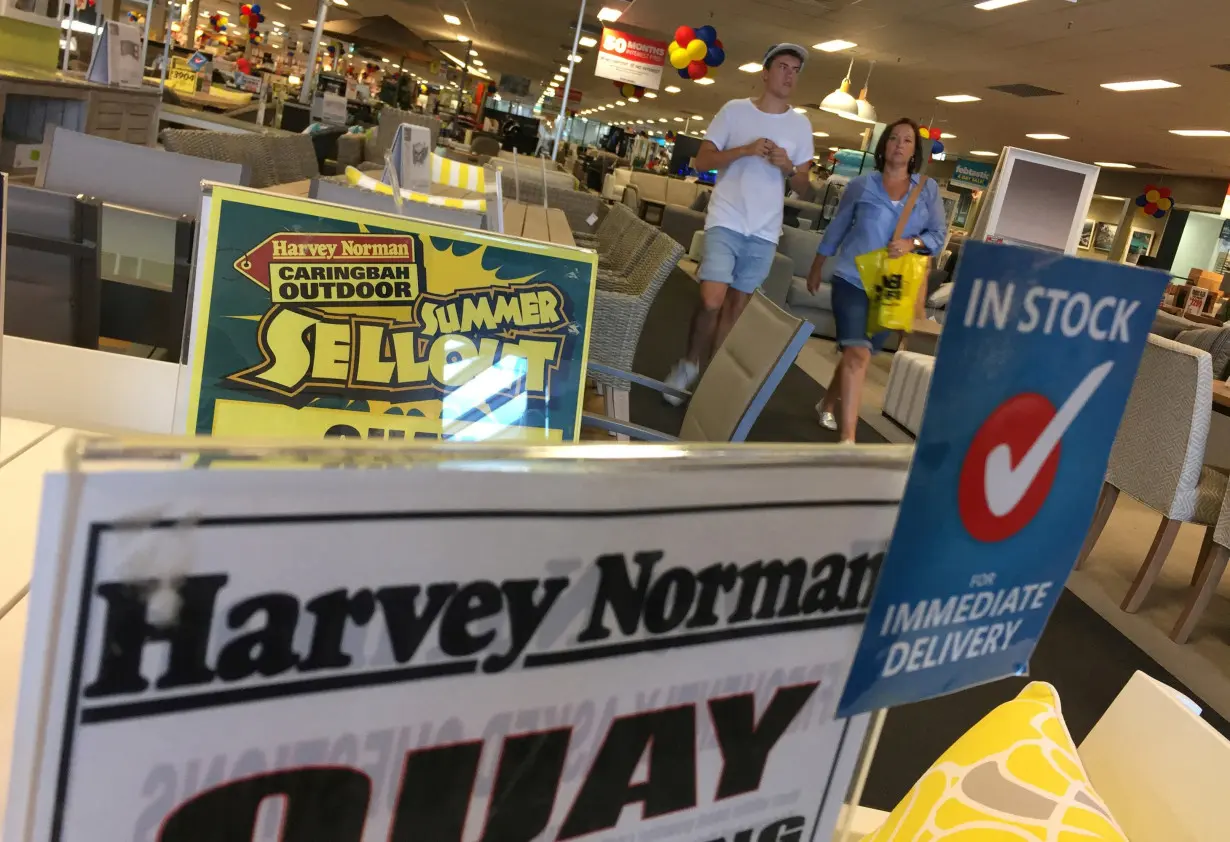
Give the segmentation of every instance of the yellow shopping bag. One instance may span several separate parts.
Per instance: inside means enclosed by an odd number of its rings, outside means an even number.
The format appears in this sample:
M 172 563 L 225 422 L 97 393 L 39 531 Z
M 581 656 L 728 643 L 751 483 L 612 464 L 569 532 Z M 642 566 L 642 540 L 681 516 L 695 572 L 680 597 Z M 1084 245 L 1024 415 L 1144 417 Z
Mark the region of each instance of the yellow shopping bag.
M 897 258 L 889 258 L 886 247 L 855 257 L 855 262 L 869 300 L 867 335 L 872 336 L 885 330 L 911 331 L 915 314 L 916 298 L 927 275 L 928 257 L 915 254 L 907 254 Z M 922 176 L 912 190 L 899 216 L 892 239 L 901 239 L 912 210 L 927 180 L 927 176 Z
M 886 248 L 855 257 L 855 262 L 869 300 L 867 335 L 872 336 L 884 330 L 899 330 L 908 332 L 912 329 L 918 293 L 927 276 L 928 258 L 922 255 L 907 254 L 897 258 L 889 258 Z

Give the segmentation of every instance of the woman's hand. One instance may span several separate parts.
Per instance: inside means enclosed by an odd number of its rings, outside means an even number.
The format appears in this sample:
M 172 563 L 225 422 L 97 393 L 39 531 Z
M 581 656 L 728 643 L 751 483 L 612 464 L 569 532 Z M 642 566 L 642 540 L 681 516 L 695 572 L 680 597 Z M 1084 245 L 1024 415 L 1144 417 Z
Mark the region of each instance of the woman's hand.
M 822 271 L 825 259 L 824 255 L 817 255 L 814 259 L 811 267 L 808 273 L 806 283 L 809 293 L 814 294 L 817 292 L 821 284 L 821 279 Z
M 915 246 L 912 238 L 902 238 L 889 242 L 887 249 L 887 253 L 890 258 L 897 258 L 910 253 L 914 250 Z

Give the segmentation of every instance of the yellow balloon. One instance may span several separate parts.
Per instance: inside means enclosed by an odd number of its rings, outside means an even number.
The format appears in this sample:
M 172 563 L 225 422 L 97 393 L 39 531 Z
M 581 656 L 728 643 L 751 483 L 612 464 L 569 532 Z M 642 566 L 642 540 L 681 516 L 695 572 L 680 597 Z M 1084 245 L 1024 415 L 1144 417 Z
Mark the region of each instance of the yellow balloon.
M 928 128 L 922 127 L 919 131 L 920 136 L 925 139 L 930 139 L 930 133 Z
M 1146 201 L 1150 203 L 1157 203 L 1161 197 L 1159 191 L 1155 190 L 1149 190 L 1145 195 Z
M 708 49 L 707 45 L 701 38 L 695 38 L 686 46 L 686 54 L 691 61 L 702 61 L 706 56 Z
M 676 41 L 672 40 L 668 46 L 668 55 L 672 54 L 676 51 L 682 49 L 682 48 Z
M 677 69 L 682 69 L 688 66 L 691 60 L 686 49 L 678 49 L 670 53 L 670 62 L 672 66 Z
M 1173 206 L 1173 200 L 1169 198 L 1160 198 L 1156 203 L 1159 209 L 1164 211 L 1168 211 Z

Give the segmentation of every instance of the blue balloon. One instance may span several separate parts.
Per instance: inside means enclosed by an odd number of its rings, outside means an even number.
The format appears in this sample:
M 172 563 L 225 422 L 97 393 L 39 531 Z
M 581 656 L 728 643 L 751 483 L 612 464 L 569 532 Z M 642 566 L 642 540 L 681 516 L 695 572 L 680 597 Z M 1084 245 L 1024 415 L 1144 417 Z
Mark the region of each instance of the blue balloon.
M 686 67 L 678 70 L 679 76 L 683 79 L 690 79 L 690 76 Z
M 1146 197 L 1142 194 L 1136 198 L 1135 202 L 1138 206 L 1143 207 L 1148 203 Z
M 704 60 L 705 64 L 711 67 L 718 67 L 724 62 L 725 58 L 724 49 L 714 46 L 710 46 Z
M 932 155 L 938 155 L 944 153 L 944 146 L 940 140 L 934 140 L 932 147 Z
M 254 5 L 250 8 L 252 12 L 259 16 L 261 12 L 261 5 Z
M 709 46 L 712 47 L 717 36 L 715 28 L 710 25 L 705 25 L 694 29 L 695 36 L 704 42 Z
M 1153 215 L 1154 217 L 1159 219 L 1163 218 L 1167 213 L 1159 208 Z

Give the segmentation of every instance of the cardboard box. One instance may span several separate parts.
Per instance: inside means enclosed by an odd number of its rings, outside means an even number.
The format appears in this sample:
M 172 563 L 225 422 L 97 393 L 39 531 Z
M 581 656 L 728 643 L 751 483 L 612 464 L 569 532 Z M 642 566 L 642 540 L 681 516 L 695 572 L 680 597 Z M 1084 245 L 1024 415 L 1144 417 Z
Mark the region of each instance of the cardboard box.
M 1219 290 L 1224 277 L 1220 274 L 1200 269 L 1192 269 L 1189 274 L 1188 281 L 1202 288 L 1210 290 Z

